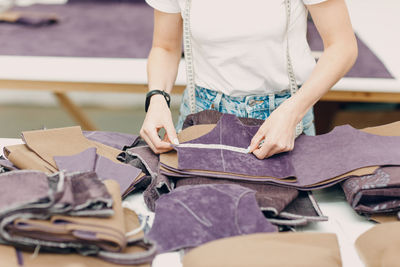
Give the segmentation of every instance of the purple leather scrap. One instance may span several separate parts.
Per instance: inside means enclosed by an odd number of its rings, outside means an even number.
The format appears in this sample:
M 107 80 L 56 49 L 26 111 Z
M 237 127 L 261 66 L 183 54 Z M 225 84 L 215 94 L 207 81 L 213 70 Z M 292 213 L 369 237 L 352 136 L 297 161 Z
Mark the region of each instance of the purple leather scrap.
M 38 171 L 29 171 L 23 170 L 21 171 L 14 171 L 0 174 L 0 218 L 4 216 L 5 214 L 19 210 L 40 209 L 47 209 L 54 203 L 54 199 L 51 195 L 51 191 L 46 173 Z
M 356 35 L 356 37 L 358 48 L 358 55 L 357 59 L 355 63 L 346 75 L 346 77 L 373 78 L 385 78 L 392 79 L 394 78 L 383 63 L 371 49 Z M 310 46 L 311 50 L 316 51 L 324 51 L 323 43 L 322 39 L 319 34 L 314 23 L 309 20 L 307 27 L 307 39 Z
M 153 16 L 154 10 L 142 0 L 130 1 L 106 1 L 102 0 L 96 1 L 85 1 L 75 0 L 63 5 L 53 4 L 38 4 L 25 7 L 15 7 L 10 11 L 21 12 L 35 12 L 56 14 L 60 21 L 52 26 L 35 28 L 6 24 L 2 24 L 0 30 L 0 37 L 8 36 L 8 40 L 0 39 L 0 53 L 4 55 L 55 56 L 117 58 L 147 58 L 151 48 L 153 28 Z
M 124 162 L 141 169 L 146 175 L 141 181 L 137 181 L 135 188 L 138 190 L 145 189 L 143 193 L 144 200 L 147 206 L 151 211 L 155 211 L 155 202 L 161 194 L 169 193 L 172 189 L 171 183 L 167 177 L 159 173 L 159 156 L 150 149 L 148 145 L 142 146 L 136 146 L 128 149 L 124 152 L 120 154 L 118 158 Z
M 282 212 L 290 203 L 296 199 L 299 193 L 297 189 L 286 187 L 269 184 L 264 184 L 245 181 L 232 180 L 224 179 L 217 179 L 202 177 L 191 177 L 189 178 L 184 178 L 176 179 L 175 185 L 177 189 L 178 188 L 184 186 L 202 185 L 209 184 L 236 184 L 255 191 L 255 196 L 260 210 L 269 214 L 273 217 L 278 216 L 280 212 Z
M 64 170 L 68 172 L 85 171 L 94 171 L 98 176 L 101 180 L 105 180 L 109 179 L 117 181 L 119 183 L 121 191 L 121 195 L 125 195 L 130 186 L 135 179 L 141 172 L 141 170 L 127 164 L 122 164 L 115 163 L 108 159 L 104 157 L 100 156 L 96 154 L 96 148 L 90 148 L 80 153 L 72 156 L 55 156 L 54 159 L 56 163 L 59 170 Z
M 144 201 L 146 205 L 150 210 L 154 212 L 155 208 L 156 202 L 161 195 L 166 194 L 172 191 L 172 185 L 170 179 L 166 176 L 159 172 L 158 172 L 156 177 L 151 182 L 148 186 L 143 193 Z
M 53 177 L 58 177 L 57 182 L 54 187 L 56 202 L 49 211 L 53 214 L 68 214 L 72 216 L 86 216 L 107 217 L 113 215 L 112 206 L 112 198 L 105 186 L 100 180 L 95 172 L 81 172 L 77 173 L 62 174 L 63 181 L 60 181 L 61 177 L 60 173 L 52 176 L 49 179 Z M 63 186 L 59 186 L 60 182 Z
M 327 180 L 344 174 L 350 171 L 363 167 L 381 165 L 400 165 L 400 137 L 380 136 L 366 133 L 355 129 L 348 125 L 335 127 L 330 133 L 317 136 L 307 136 L 303 135 L 297 138 L 293 151 L 279 154 L 267 159 L 259 160 L 252 154 L 242 153 L 224 149 L 197 148 L 176 146 L 175 148 L 178 152 L 178 170 L 165 165 L 164 166 L 178 173 L 213 177 L 252 180 L 262 182 L 272 182 L 294 187 L 300 189 L 311 189 L 322 188 Z M 247 148 L 251 139 L 257 130 L 257 126 L 244 126 L 236 116 L 225 113 L 211 132 L 186 143 L 193 144 L 219 144 L 242 148 Z M 196 172 L 195 170 L 201 170 L 218 172 L 217 174 Z M 284 181 L 289 177 L 295 177 L 296 181 Z M 259 176 L 265 178 L 255 178 L 250 176 Z M 275 177 L 279 179 L 272 179 L 268 177 Z M 330 186 L 335 182 L 329 182 Z
M 345 181 L 341 184 L 348 202 L 354 210 L 361 214 L 366 214 L 368 215 L 386 213 L 392 213 L 400 211 L 400 167 L 396 166 L 392 166 L 388 167 L 380 167 L 374 174 L 351 178 Z
M 259 209 L 255 197 L 255 192 L 242 186 L 221 184 L 222 185 L 207 185 L 185 186 L 176 189 L 170 193 L 163 195 L 157 200 L 154 223 L 150 231 L 145 237 L 156 242 L 160 253 L 177 250 L 184 248 L 193 248 L 202 244 L 216 239 L 233 236 L 247 234 L 262 232 L 276 232 L 277 228 L 270 223 L 262 214 Z
M 61 172 L 47 176 L 44 172 L 23 170 L 21 171 L 11 171 L 0 175 L 0 218 L 17 213 L 23 213 L 42 218 L 46 218 L 54 214 L 64 214 L 84 216 L 99 216 L 103 217 L 112 215 L 112 199 L 102 182 L 98 179 L 96 174 L 92 172 L 67 174 Z
M 14 166 L 12 162 L 6 159 L 2 156 L 0 156 L 0 173 L 6 172 L 9 171 L 17 170 L 19 169 L 15 166 Z
M 126 147 L 130 147 L 134 145 L 137 141 L 139 137 L 138 135 L 134 135 L 123 133 L 116 132 L 100 131 L 82 131 L 84 136 L 90 140 L 95 141 L 96 141 L 105 145 L 107 145 L 117 149 L 122 150 Z

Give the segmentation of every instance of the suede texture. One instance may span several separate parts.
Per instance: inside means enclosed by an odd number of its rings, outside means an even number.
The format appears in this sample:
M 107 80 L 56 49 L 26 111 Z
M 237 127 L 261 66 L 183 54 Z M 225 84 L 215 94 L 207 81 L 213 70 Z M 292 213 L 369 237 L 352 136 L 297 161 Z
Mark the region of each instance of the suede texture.
M 0 217 L 4 217 L 7 213 L 14 212 L 17 210 L 24 209 L 44 208 L 45 209 L 49 208 L 53 200 L 50 195 L 51 191 L 46 174 L 38 171 L 14 171 L 0 175 Z
M 120 186 L 121 195 L 126 195 L 130 192 L 129 190 L 131 185 L 135 180 L 135 179 L 141 175 L 141 170 L 132 166 L 125 164 L 119 164 L 99 155 L 96 153 L 97 149 L 95 148 L 90 148 L 78 154 L 71 156 L 55 156 L 54 159 L 57 165 L 57 169 L 68 171 L 66 172 L 87 171 L 93 171 L 97 173 L 98 177 L 102 180 L 109 180 L 109 179 L 117 181 Z
M 347 200 L 357 213 L 366 214 L 393 213 L 400 210 L 400 167 L 382 167 L 375 172 L 375 174 L 359 177 L 350 178 L 342 183 L 342 187 L 345 193 Z
M 260 184 L 249 182 L 243 181 L 239 181 L 224 179 L 215 179 L 203 177 L 192 177 L 186 178 L 177 179 L 175 183 L 176 188 L 183 186 L 189 186 L 207 184 L 236 184 L 250 189 L 255 191 L 257 193 L 255 195 L 259 208 L 269 214 L 273 217 L 277 216 L 280 212 L 284 210 L 287 205 L 296 199 L 299 193 L 298 190 L 291 188 L 267 184 Z
M 124 150 L 125 147 L 130 147 L 136 143 L 139 137 L 138 135 L 134 135 L 123 133 L 116 132 L 102 131 L 82 131 L 84 136 L 88 139 L 94 141 L 96 141 L 105 145 L 115 148 L 119 150 Z
M 157 201 L 155 210 L 156 216 L 152 227 L 146 238 L 153 240 L 157 243 L 159 252 L 164 252 L 178 250 L 184 248 L 192 248 L 213 240 L 226 237 L 261 232 L 274 232 L 278 229 L 267 221 L 260 211 L 257 204 L 254 191 L 237 185 L 209 185 L 183 186 L 166 195 L 162 195 Z
M 293 151 L 282 153 L 267 159 L 259 160 L 252 154 L 247 154 L 221 149 L 207 149 L 191 148 L 176 146 L 175 148 L 178 152 L 178 170 L 170 168 L 176 172 L 184 174 L 199 174 L 192 170 L 197 170 L 217 172 L 220 178 L 233 178 L 231 174 L 245 175 L 247 180 L 253 180 L 278 183 L 293 186 L 297 188 L 318 188 L 331 185 L 339 181 L 338 177 L 351 171 L 366 167 L 381 165 L 400 165 L 400 137 L 394 136 L 379 136 L 359 131 L 347 125 L 337 127 L 330 133 L 318 136 L 300 136 L 297 140 Z M 253 135 L 257 129 L 253 126 L 244 126 L 234 115 L 224 114 L 212 131 L 198 138 L 187 142 L 193 144 L 221 144 L 243 148 L 247 148 Z M 291 177 L 295 177 L 295 182 L 284 180 Z M 360 153 L 348 153 L 348 151 L 360 151 Z M 235 179 L 241 179 L 238 175 Z
M 153 8 L 147 5 L 144 0 L 78 0 L 74 1 L 69 0 L 67 5 L 37 5 L 14 8 L 14 11 L 27 13 L 56 14 L 59 23 L 47 27 L 35 28 L 12 24 L 3 24 L 0 30 L 1 36 L 8 36 L 4 40 L 0 40 L 0 54 L 5 55 L 90 57 L 131 58 L 147 58 L 152 45 L 153 19 Z M 358 50 L 358 58 L 352 69 L 345 75 L 349 77 L 392 78 L 392 76 L 378 57 L 357 36 Z M 308 22 L 307 39 L 312 50 L 322 51 L 322 41 L 313 23 Z M 21 42 L 27 39 L 31 42 Z

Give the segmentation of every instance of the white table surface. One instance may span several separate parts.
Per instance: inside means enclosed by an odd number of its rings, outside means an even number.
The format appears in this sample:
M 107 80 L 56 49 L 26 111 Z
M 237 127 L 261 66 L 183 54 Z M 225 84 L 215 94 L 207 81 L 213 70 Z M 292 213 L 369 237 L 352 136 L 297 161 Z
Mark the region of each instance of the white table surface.
M 146 65 L 147 59 L 88 58 L 60 57 L 7 56 L 0 56 L 0 79 L 44 81 L 79 82 L 110 83 L 147 84 Z M 398 14 L 400 9 L 400 0 L 346 0 L 354 28 L 360 37 L 376 54 L 384 63 L 388 69 L 396 79 L 343 78 L 331 90 L 346 91 L 379 92 L 400 93 L 400 34 L 398 34 L 398 25 L 400 25 L 400 18 Z M 176 84 L 181 86 L 186 84 L 184 61 L 182 61 L 179 68 Z
M 338 186 L 330 188 L 318 190 L 314 191 L 314 195 L 324 215 L 329 217 L 328 222 L 321 222 L 313 223 L 305 227 L 298 228 L 298 231 L 307 231 L 318 232 L 335 233 L 338 238 L 343 264 L 344 267 L 359 267 L 364 266 L 359 258 L 354 246 L 355 240 L 363 233 L 372 227 L 374 223 L 368 221 L 364 218 L 355 213 L 345 200 L 344 195 Z M 182 266 L 180 262 L 180 254 L 176 252 L 158 255 L 153 262 L 153 267 L 178 267 Z M 127 198 L 123 203 L 123 205 L 134 210 L 138 213 L 150 215 L 151 221 L 154 217 L 154 213 L 150 212 L 145 205 L 142 195 L 137 194 Z M 4 146 L 23 143 L 21 139 L 0 138 L 0 151 L 2 152 Z

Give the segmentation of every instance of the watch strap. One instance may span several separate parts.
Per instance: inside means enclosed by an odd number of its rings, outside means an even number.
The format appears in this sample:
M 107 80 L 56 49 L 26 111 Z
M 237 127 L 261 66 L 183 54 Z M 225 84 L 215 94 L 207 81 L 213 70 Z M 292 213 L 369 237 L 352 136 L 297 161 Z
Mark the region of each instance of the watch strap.
M 150 100 L 153 95 L 159 94 L 163 95 L 167 103 L 168 107 L 170 107 L 170 96 L 167 92 L 160 90 L 151 90 L 146 94 L 145 107 L 145 112 L 147 112 L 150 104 Z

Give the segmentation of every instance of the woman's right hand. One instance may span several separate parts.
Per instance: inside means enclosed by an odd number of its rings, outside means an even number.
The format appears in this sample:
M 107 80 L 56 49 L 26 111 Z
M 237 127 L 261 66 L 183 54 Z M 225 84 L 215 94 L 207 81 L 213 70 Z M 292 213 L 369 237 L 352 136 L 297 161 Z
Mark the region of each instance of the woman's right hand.
M 171 112 L 163 96 L 161 95 L 153 95 L 150 100 L 150 105 L 141 129 L 140 131 L 140 135 L 146 142 L 153 151 L 154 153 L 158 154 L 172 150 L 171 143 L 175 144 L 179 144 L 177 136 L 172 119 Z M 163 140 L 159 137 L 158 133 L 161 128 L 164 128 L 166 133 Z

